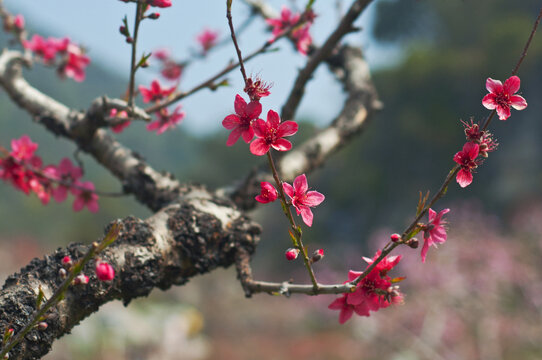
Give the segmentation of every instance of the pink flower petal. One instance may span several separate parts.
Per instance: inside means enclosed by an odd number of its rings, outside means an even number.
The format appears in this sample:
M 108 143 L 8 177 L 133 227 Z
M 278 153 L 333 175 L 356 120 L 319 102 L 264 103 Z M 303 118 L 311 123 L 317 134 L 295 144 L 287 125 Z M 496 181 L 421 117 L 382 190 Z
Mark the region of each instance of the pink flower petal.
M 248 127 L 248 129 L 244 129 L 244 130 L 242 133 L 242 137 L 244 141 L 248 144 L 254 137 L 254 131 L 252 127 Z
M 243 131 L 243 129 L 239 128 L 234 128 L 228 137 L 226 145 L 229 146 L 231 146 L 235 144 L 241 135 Z
M 304 202 L 307 206 L 312 207 L 314 207 L 318 205 L 324 201 L 326 197 L 322 194 L 316 191 L 308 191 Z
M 273 111 L 274 110 L 269 110 L 267 116 L 267 121 L 270 125 L 270 127 L 275 128 L 276 128 L 279 126 L 280 122 L 280 118 L 277 112 Z
M 248 118 L 252 119 L 256 119 L 261 113 L 262 109 L 262 106 L 260 102 L 256 101 L 251 101 L 247 106 L 245 110 L 245 114 Z
M 511 105 L 512 107 L 517 110 L 522 110 L 526 108 L 527 107 L 527 103 L 525 99 L 521 96 L 517 95 L 513 95 L 510 97 Z
M 235 101 L 234 102 L 234 106 L 235 112 L 239 115 L 243 115 L 245 114 L 245 110 L 247 106 L 246 102 L 245 101 L 240 95 L 236 95 Z
M 295 190 L 296 194 L 303 193 L 304 193 L 308 190 L 308 186 L 306 176 L 307 175 L 304 174 L 297 176 L 294 181 L 293 186 Z
M 520 86 L 520 78 L 517 76 L 512 76 L 506 80 L 503 86 L 503 90 L 505 93 L 512 94 L 516 93 L 519 90 Z
M 282 184 L 284 192 L 291 198 L 293 198 L 295 193 L 294 190 L 294 188 L 289 184 L 285 182 Z
M 313 222 L 313 214 L 311 210 L 308 206 L 303 206 L 298 209 L 301 215 L 304 222 L 307 226 L 311 227 Z
M 276 150 L 279 151 L 287 151 L 291 149 L 293 147 L 292 146 L 291 142 L 285 139 L 280 138 L 273 142 L 271 146 Z
M 502 92 L 503 88 L 502 82 L 501 81 L 492 79 L 493 78 L 488 78 L 486 82 L 486 89 L 491 93 L 495 93 Z
M 250 145 L 250 150 L 252 154 L 259 156 L 265 155 L 269 150 L 270 149 L 270 145 L 265 142 L 266 141 L 261 138 L 256 138 Z
M 230 130 L 236 127 L 240 124 L 240 119 L 238 115 L 232 114 L 227 116 L 226 116 L 222 122 L 223 127 L 229 130 Z
M 353 313 L 353 308 L 351 307 L 346 307 L 341 310 L 339 317 L 339 323 L 342 324 L 343 324 L 352 317 Z
M 463 169 L 461 169 L 458 173 L 456 177 L 456 180 L 461 187 L 463 188 L 471 184 L 473 180 L 473 176 L 471 172 L 467 170 Z
M 291 136 L 295 134 L 298 130 L 298 125 L 296 122 L 292 121 L 287 121 L 281 124 L 280 124 L 279 128 L 277 132 L 277 136 L 280 137 Z
M 258 119 L 254 121 L 252 127 L 256 136 L 263 138 L 266 136 L 267 132 L 267 125 L 265 121 L 261 119 Z
M 500 106 L 497 106 L 496 108 L 498 116 L 500 120 L 506 120 L 511 116 L 511 112 L 509 107 L 508 106 L 504 107 Z
M 492 110 L 496 108 L 497 104 L 495 100 L 495 95 L 492 93 L 490 93 L 485 96 L 482 101 L 483 106 L 487 108 L 488 109 Z

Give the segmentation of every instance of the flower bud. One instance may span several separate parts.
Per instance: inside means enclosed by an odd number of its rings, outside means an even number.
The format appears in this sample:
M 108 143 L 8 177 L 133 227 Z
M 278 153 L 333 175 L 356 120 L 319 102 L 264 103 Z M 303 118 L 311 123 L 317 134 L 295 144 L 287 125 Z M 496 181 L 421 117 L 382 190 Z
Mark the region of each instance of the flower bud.
M 38 330 L 43 331 L 47 329 L 48 325 L 46 322 L 39 322 L 37 326 Z
M 126 27 L 124 26 L 120 26 L 119 29 L 120 34 L 125 36 L 129 36 L 129 34 Z
M 393 242 L 397 242 L 401 240 L 401 235 L 400 235 L 396 233 L 395 233 L 390 236 L 390 237 Z
M 66 269 L 62 268 L 60 269 L 59 270 L 59 276 L 61 279 L 65 279 L 67 277 L 67 273 Z
M 14 17 L 13 23 L 16 29 L 21 31 L 22 30 L 24 29 L 25 24 L 24 17 L 20 14 Z
M 159 13 L 152 13 L 147 16 L 150 19 L 156 20 L 157 19 L 161 16 L 160 15 Z
M 98 279 L 102 281 L 109 281 L 113 279 L 115 274 L 115 272 L 113 268 L 109 263 L 100 261 L 98 261 L 97 260 L 95 269 Z
M 285 255 L 287 260 L 292 261 L 290 260 L 294 260 L 298 257 L 299 251 L 299 249 L 295 248 L 290 248 L 286 250 Z
M 73 264 L 73 262 L 70 256 L 64 256 L 62 260 L 62 265 L 66 268 L 68 268 L 72 266 Z
M 127 42 L 125 43 L 133 43 L 133 38 L 129 36 L 127 36 L 125 41 Z
M 410 238 L 406 243 L 408 246 L 414 249 L 418 248 L 419 244 L 419 242 L 417 238 Z
M 319 249 L 315 251 L 314 251 L 312 255 L 310 260 L 311 264 L 316 262 L 320 260 L 324 257 L 324 251 L 323 249 Z

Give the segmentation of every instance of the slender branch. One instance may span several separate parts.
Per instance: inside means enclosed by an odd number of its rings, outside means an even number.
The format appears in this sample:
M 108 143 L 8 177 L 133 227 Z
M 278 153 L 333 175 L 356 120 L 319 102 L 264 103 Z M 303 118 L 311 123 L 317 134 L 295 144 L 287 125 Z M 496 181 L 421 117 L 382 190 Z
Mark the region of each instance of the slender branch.
M 315 50 L 308 60 L 304 68 L 299 72 L 294 84 L 286 101 L 282 108 L 281 114 L 281 118 L 286 119 L 294 119 L 296 111 L 303 97 L 305 87 L 308 81 L 311 79 L 314 72 L 323 61 L 329 57 L 343 36 L 356 30 L 353 27 L 353 23 L 373 0 L 358 0 L 353 3 L 348 11 L 343 17 L 339 24 L 329 36 L 321 47 Z
M 247 84 L 247 77 L 245 69 L 243 62 L 243 59 L 241 51 L 236 39 L 232 16 L 231 13 L 231 0 L 227 0 L 228 4 L 227 5 L 227 14 L 226 14 L 228 21 L 228 23 L 230 30 L 231 37 L 237 54 L 240 69 L 245 85 Z
M 135 74 L 137 70 L 136 60 L 137 54 L 137 42 L 138 38 L 139 26 L 142 20 L 143 7 L 146 5 L 138 2 L 136 5 L 136 8 L 134 24 L 134 32 L 132 40 L 131 64 L 130 71 L 130 76 L 128 94 L 128 106 L 132 107 L 134 103 Z

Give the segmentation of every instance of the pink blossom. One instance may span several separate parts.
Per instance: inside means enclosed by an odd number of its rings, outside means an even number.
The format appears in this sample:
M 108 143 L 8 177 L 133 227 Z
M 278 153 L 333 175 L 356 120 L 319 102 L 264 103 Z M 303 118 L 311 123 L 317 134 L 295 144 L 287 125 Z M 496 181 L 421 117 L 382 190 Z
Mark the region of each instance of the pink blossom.
M 16 29 L 21 30 L 23 30 L 25 25 L 25 21 L 23 15 L 19 14 L 14 17 L 13 23 Z
M 102 281 L 111 281 L 114 277 L 115 273 L 114 269 L 109 263 L 101 261 L 97 261 L 96 264 L 95 268 L 96 274 L 99 280 Z
M 295 248 L 290 248 L 286 250 L 285 255 L 286 259 L 290 261 L 293 260 L 294 260 L 298 257 L 299 251 L 300 253 L 299 249 Z
M 90 58 L 84 54 L 84 52 L 76 45 L 71 44 L 68 46 L 67 59 L 64 65 L 60 67 L 59 72 L 64 75 L 73 79 L 78 82 L 84 81 L 85 77 L 85 68 L 90 64 Z
M 290 9 L 283 5 L 281 12 L 280 18 L 268 19 L 266 21 L 272 28 L 272 37 L 271 41 L 273 41 L 285 31 L 298 23 L 301 17 L 300 13 L 293 14 Z M 293 30 L 291 34 L 296 43 L 296 47 L 301 54 L 306 55 L 309 47 L 312 42 L 312 39 L 309 32 L 311 24 L 314 20 L 315 16 L 314 12 L 311 10 L 305 13 L 305 18 L 306 24 Z
M 62 263 L 63 265 L 68 267 L 72 265 L 73 263 L 73 262 L 70 256 L 64 256 L 62 260 Z
M 282 137 L 294 135 L 298 130 L 298 124 L 293 121 L 286 121 L 281 123 L 278 113 L 272 110 L 269 110 L 266 123 L 261 119 L 256 120 L 253 125 L 253 129 L 255 134 L 258 138 L 253 141 L 250 145 L 250 150 L 252 154 L 259 156 L 265 155 L 269 151 L 271 147 L 278 151 L 287 151 L 291 149 L 292 145 L 289 141 Z
M 386 257 L 372 269 L 370 273 L 361 280 L 356 286 L 356 290 L 351 293 L 346 293 L 331 303 L 328 308 L 334 310 L 340 310 L 339 321 L 342 325 L 355 313 L 360 316 L 369 316 L 371 311 L 375 311 L 401 302 L 403 298 L 397 287 L 392 286 L 392 280 L 387 274 L 400 260 L 402 256 L 395 256 L 391 257 Z M 348 279 L 345 283 L 353 281 L 364 273 L 350 270 L 348 274 Z M 370 265 L 380 256 L 381 252 L 379 250 L 372 259 L 364 258 Z
M 151 84 L 149 89 L 148 89 L 141 85 L 139 87 L 140 92 L 143 98 L 143 103 L 153 102 L 157 102 L 170 95 L 175 91 L 176 85 L 168 89 L 162 88 L 158 80 L 153 80 Z
M 170 60 L 167 60 L 163 62 L 163 66 L 161 72 L 162 76 L 167 79 L 170 80 L 177 80 L 181 77 L 183 69 L 183 64 L 179 64 L 175 62 Z
M 11 142 L 12 152 L 9 154 L 18 160 L 30 160 L 34 156 L 34 152 L 38 149 L 38 143 L 33 143 L 28 135 L 24 135 L 19 139 L 13 139 Z
M 424 226 L 424 244 L 421 251 L 421 256 L 422 262 L 425 262 L 426 256 L 429 246 L 434 245 L 435 247 L 437 243 L 444 243 L 447 238 L 446 230 L 444 226 L 446 222 L 441 218 L 451 210 L 449 209 L 445 209 L 441 211 L 437 214 L 433 209 L 429 209 L 429 220 L 428 224 Z
M 295 39 L 296 43 L 296 47 L 299 52 L 303 55 L 307 55 L 307 54 L 309 47 L 312 43 L 312 38 L 309 32 L 310 26 L 311 25 L 305 25 L 303 27 L 292 32 L 292 37 Z
M 219 32 L 208 29 L 204 29 L 201 33 L 197 35 L 196 39 L 202 49 L 202 53 L 205 55 L 210 49 L 216 45 L 219 34 Z
M 293 187 L 287 183 L 283 183 L 283 191 L 290 197 L 292 204 L 296 209 L 298 215 L 301 214 L 303 221 L 308 227 L 312 226 L 313 218 L 311 207 L 315 207 L 324 201 L 325 197 L 320 193 L 316 191 L 308 191 L 308 186 L 305 174 L 302 174 L 294 179 Z
M 270 96 L 270 91 L 271 85 L 266 83 L 257 77 L 253 79 L 253 78 L 249 77 L 245 86 L 244 91 L 249 97 L 253 101 L 259 101 L 262 97 Z
M 267 19 L 266 23 L 272 27 L 273 40 L 275 39 L 284 31 L 289 27 L 295 24 L 299 21 L 300 14 L 292 14 L 291 10 L 286 6 L 283 5 L 281 9 L 281 13 L 279 18 L 275 18 Z
M 11 156 L 6 158 L 0 159 L 0 178 L 11 183 L 15 188 L 20 190 L 27 194 L 31 191 L 26 180 L 26 174 L 27 172 L 23 166 Z
M 71 188 L 71 185 L 76 184 L 82 176 L 82 168 L 74 166 L 69 158 L 63 158 L 56 169 L 56 173 L 52 176 L 57 179 L 61 182 L 56 189 L 53 190 L 53 198 L 58 202 L 62 202 L 66 199 L 68 190 Z
M 255 197 L 256 201 L 266 204 L 265 203 L 273 202 L 277 199 L 278 195 L 277 191 L 270 182 L 261 182 L 261 193 Z
M 344 294 L 339 298 L 338 298 L 331 303 L 328 307 L 329 309 L 334 310 L 340 310 L 339 319 L 339 324 L 343 324 L 352 317 L 354 310 L 354 306 L 350 304 L 347 303 L 347 298 L 348 294 Z
M 73 210 L 77 212 L 82 210 L 86 206 L 90 212 L 94 213 L 98 212 L 99 208 L 98 201 L 98 196 L 95 192 L 95 187 L 93 183 L 89 181 L 86 182 L 78 183 L 72 189 L 72 194 L 76 197 L 73 204 Z
M 34 34 L 30 41 L 23 40 L 23 44 L 24 48 L 29 49 L 38 56 L 42 58 L 45 63 L 49 63 L 53 61 L 55 57 L 58 50 L 55 44 L 50 41 L 46 40 L 38 34 Z
M 82 273 L 78 275 L 77 275 L 74 280 L 74 284 L 77 285 L 83 285 L 88 284 L 89 280 L 89 277 L 86 275 Z
M 146 128 L 148 131 L 152 131 L 156 130 L 157 135 L 164 133 L 164 132 L 173 128 L 177 125 L 183 120 L 185 116 L 185 112 L 181 111 L 182 106 L 180 105 L 174 109 L 173 113 L 169 114 L 169 110 L 166 108 L 161 110 L 156 113 L 157 120 L 147 124 Z
M 120 133 L 124 131 L 131 123 L 131 121 L 127 120 L 125 121 L 119 122 L 119 123 L 111 127 L 111 130 L 115 133 Z M 112 118 L 116 117 L 120 119 L 124 118 L 128 118 L 128 115 L 126 111 L 120 111 L 120 112 L 116 109 L 111 109 L 109 115 L 109 117 L 113 117 Z
M 169 59 L 170 57 L 170 52 L 168 49 L 162 48 L 154 51 L 153 52 L 153 56 L 159 60 L 161 61 L 165 61 Z
M 173 6 L 172 5 L 172 0 L 151 0 L 147 2 L 149 3 L 148 4 L 152 6 L 157 7 L 164 8 Z
M 479 150 L 480 146 L 473 142 L 468 142 L 464 144 L 462 151 L 457 152 L 454 156 L 453 160 L 462 167 L 457 174 L 456 180 L 460 186 L 464 188 L 472 183 L 473 179 L 472 171 L 480 164 L 476 160 L 479 154 Z
M 230 114 L 223 119 L 222 124 L 227 130 L 232 130 L 225 145 L 230 146 L 234 145 L 241 136 L 246 143 L 248 143 L 254 138 L 254 131 L 252 127 L 252 122 L 261 114 L 262 108 L 261 104 L 259 102 L 251 101 L 248 105 L 240 95 L 236 95 L 235 102 L 234 101 L 235 114 Z
M 491 110 L 496 109 L 498 115 L 500 120 L 505 120 L 511 115 L 510 106 L 511 106 L 517 110 L 524 110 L 527 106 L 527 102 L 521 95 L 513 95 L 520 89 L 520 78 L 516 76 L 512 76 L 505 81 L 504 86 L 499 80 L 495 80 L 489 77 L 486 82 L 486 87 L 489 92 L 483 99 L 482 103 L 486 108 Z

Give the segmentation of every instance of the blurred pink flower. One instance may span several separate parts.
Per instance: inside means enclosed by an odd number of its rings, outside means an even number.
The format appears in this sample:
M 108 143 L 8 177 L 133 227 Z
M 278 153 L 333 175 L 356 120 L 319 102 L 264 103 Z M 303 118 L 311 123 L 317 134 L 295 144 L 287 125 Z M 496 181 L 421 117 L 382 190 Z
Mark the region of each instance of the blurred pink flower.
M 76 197 L 73 204 L 73 210 L 77 212 L 82 210 L 86 206 L 90 212 L 94 213 L 98 212 L 99 208 L 98 201 L 98 196 L 95 192 L 95 187 L 93 183 L 89 181 L 86 182 L 78 183 L 72 189 L 72 194 Z
M 173 113 L 169 114 L 169 110 L 166 108 L 156 112 L 157 120 L 147 124 L 146 128 L 148 131 L 152 131 L 156 130 L 157 135 L 164 133 L 164 132 L 173 128 L 177 125 L 183 120 L 185 116 L 185 112 L 181 111 L 182 106 L 180 105 L 174 109 Z
M 421 256 L 422 262 L 425 262 L 426 256 L 429 246 L 434 245 L 436 246 L 437 243 L 444 243 L 447 238 L 446 230 L 444 226 L 443 226 L 446 222 L 441 218 L 451 210 L 449 209 L 445 209 L 441 211 L 437 214 L 433 209 L 429 209 L 428 214 L 429 218 L 429 222 L 424 227 L 424 244 L 421 251 Z

